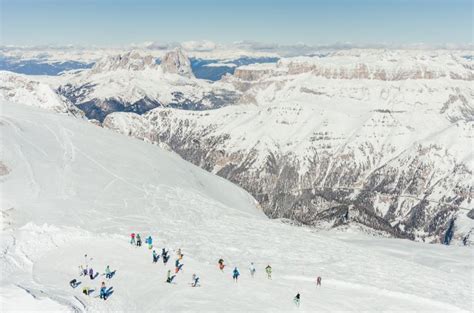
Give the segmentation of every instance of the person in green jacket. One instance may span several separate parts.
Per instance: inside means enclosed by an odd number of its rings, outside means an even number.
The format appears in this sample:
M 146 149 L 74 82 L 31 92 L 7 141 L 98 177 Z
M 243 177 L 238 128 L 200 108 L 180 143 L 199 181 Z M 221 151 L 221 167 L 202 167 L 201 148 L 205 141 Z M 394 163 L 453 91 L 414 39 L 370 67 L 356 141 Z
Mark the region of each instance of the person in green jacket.
M 140 234 L 137 234 L 136 237 L 136 245 L 140 247 L 141 247 L 141 245 L 142 243 Z
M 108 279 L 112 278 L 112 274 L 110 269 L 108 264 L 105 270 L 106 278 Z
M 265 269 L 267 274 L 267 278 L 270 279 L 272 278 L 272 268 L 269 264 Z

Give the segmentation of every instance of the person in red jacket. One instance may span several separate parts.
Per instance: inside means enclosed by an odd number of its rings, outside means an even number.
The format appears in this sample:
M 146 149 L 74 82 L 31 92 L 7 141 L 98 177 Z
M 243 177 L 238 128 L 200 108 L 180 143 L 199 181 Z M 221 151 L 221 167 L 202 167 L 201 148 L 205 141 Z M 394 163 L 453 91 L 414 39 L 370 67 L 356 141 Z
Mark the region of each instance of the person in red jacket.
M 223 271 L 223 270 L 225 266 L 224 261 L 223 259 L 219 259 L 218 264 L 220 270 Z

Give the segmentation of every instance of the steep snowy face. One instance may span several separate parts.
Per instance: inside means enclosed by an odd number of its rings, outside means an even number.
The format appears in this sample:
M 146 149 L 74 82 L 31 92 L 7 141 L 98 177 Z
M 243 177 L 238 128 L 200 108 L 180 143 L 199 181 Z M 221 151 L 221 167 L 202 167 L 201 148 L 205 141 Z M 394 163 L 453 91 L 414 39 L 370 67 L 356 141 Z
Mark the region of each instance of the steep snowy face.
M 256 201 L 242 189 L 183 160 L 179 157 L 158 147 L 129 138 L 90 124 L 86 121 L 16 104 L 1 102 L 1 152 L 0 168 L 2 203 L 2 210 L 10 209 L 4 224 L 15 228 L 30 222 L 38 224 L 68 225 L 94 231 L 107 224 L 102 218 L 92 218 L 90 210 L 95 210 L 102 216 L 119 219 L 132 215 L 150 215 L 148 222 L 153 223 L 159 220 L 172 220 L 177 213 L 192 219 L 213 219 L 220 214 L 231 214 L 265 219 L 263 213 L 255 207 Z M 186 201 L 193 201 L 195 210 L 187 210 Z M 179 198 L 184 199 L 181 208 L 174 201 Z M 199 211 L 203 207 L 207 207 L 207 211 Z
M 194 76 L 191 67 L 191 63 L 188 57 L 184 53 L 182 49 L 176 48 L 176 49 L 165 54 L 161 60 L 161 67 L 165 73 L 169 73 L 176 74 L 190 78 Z
M 447 74 L 445 60 L 450 57 L 440 53 L 428 68 L 441 68 L 437 75 L 400 74 L 410 67 L 394 66 L 385 70 L 386 76 L 394 79 L 359 77 L 353 73 L 348 76 L 326 76 L 312 70 L 289 74 L 285 59 L 277 65 L 253 65 L 225 80 L 242 92 L 242 100 L 256 105 L 240 105 L 207 112 L 190 112 L 161 109 L 156 109 L 138 118 L 132 114 L 112 114 L 104 121 L 104 125 L 130 135 L 166 145 L 189 161 L 226 178 L 242 186 L 258 199 L 268 216 L 288 218 L 320 227 L 333 227 L 352 221 L 385 231 L 395 236 L 438 242 L 443 241 L 452 221 L 469 221 L 470 228 L 458 226 L 455 238 L 461 241 L 472 232 L 472 219 L 464 217 L 473 207 L 474 190 L 472 176 L 474 155 L 471 148 L 474 135 L 473 89 L 468 66 L 453 65 L 459 75 Z M 339 54 L 312 61 L 328 66 L 341 63 Z M 397 54 L 400 59 L 412 60 L 410 68 L 421 68 L 413 59 L 425 60 L 422 56 L 412 57 L 409 51 L 406 56 Z M 375 68 L 372 54 L 358 58 L 358 64 L 366 63 Z
M 83 112 L 74 106 L 61 96 L 57 94 L 51 86 L 35 79 L 33 77 L 14 73 L 6 71 L 0 71 L 0 101 L 9 101 L 19 103 L 28 103 L 28 105 L 42 108 L 62 113 L 70 113 L 77 116 L 83 116 Z

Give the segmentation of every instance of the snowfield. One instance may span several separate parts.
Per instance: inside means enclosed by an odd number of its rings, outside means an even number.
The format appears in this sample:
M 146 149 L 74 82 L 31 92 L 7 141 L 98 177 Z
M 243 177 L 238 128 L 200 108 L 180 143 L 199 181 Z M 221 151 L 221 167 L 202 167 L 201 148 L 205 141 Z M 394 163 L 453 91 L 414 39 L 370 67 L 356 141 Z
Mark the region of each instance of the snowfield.
M 157 312 L 332 312 L 337 311 L 366 312 L 473 312 L 473 247 L 430 245 L 403 240 L 372 237 L 352 228 L 337 232 L 316 232 L 310 228 L 294 226 L 266 218 L 252 197 L 242 189 L 183 160 L 176 155 L 158 147 L 96 126 L 84 120 L 17 104 L 2 102 L 0 106 L 1 151 L 0 170 L 2 223 L 1 248 L 0 311 Z M 143 239 L 152 234 L 157 252 L 163 247 L 169 248 L 172 258 L 166 267 L 161 261 L 153 265 L 150 249 L 129 245 L 130 232 L 139 232 Z M 78 276 L 78 266 L 84 263 L 84 253 L 93 258 L 90 264 L 102 274 L 107 264 L 117 273 L 107 281 L 102 275 L 93 280 Z M 183 272 L 178 273 L 174 284 L 165 283 L 167 269 L 173 269 L 178 247 L 184 252 Z M 103 281 L 114 291 L 106 302 L 98 298 L 99 285 Z M 238 283 L 232 282 L 231 271 L 235 265 L 240 269 L 241 276 Z M 193 272 L 201 278 L 201 288 L 192 288 L 190 284 Z M 265 278 L 264 268 L 268 263 L 273 266 L 273 280 Z M 257 268 L 256 277 L 252 279 L 247 269 L 251 261 Z M 218 270 L 216 262 L 222 257 L 227 265 L 223 273 Z M 292 301 L 297 292 L 301 293 L 301 305 L 298 309 Z M 80 293 L 84 285 L 95 290 L 89 297 Z M 74 289 L 68 285 L 72 278 L 80 279 L 81 285 Z M 322 276 L 322 287 L 316 287 L 315 278 Z

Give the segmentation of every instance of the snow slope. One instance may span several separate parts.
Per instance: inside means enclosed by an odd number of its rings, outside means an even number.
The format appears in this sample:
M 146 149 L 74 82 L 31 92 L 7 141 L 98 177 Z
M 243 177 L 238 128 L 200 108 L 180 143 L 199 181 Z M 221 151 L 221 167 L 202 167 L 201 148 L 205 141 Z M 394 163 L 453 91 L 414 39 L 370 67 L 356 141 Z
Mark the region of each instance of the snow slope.
M 63 113 L 72 113 L 77 116 L 83 116 L 82 112 L 71 104 L 63 97 L 57 94 L 50 84 L 42 82 L 40 77 L 33 77 L 6 71 L 0 71 L 0 100 L 5 101 L 9 101 L 17 103 L 25 103 L 29 105 Z
M 468 312 L 473 310 L 472 279 L 472 248 L 453 246 L 425 245 L 409 241 L 365 237 L 357 233 L 317 233 L 308 228 L 296 227 L 265 218 L 251 197 L 241 189 L 222 179 L 206 172 L 155 146 L 102 129 L 84 121 L 16 104 L 1 103 L 1 146 L 0 171 L 2 211 L 0 309 L 7 312 L 17 310 L 116 312 L 195 312 L 258 312 L 373 311 Z M 184 272 L 178 274 L 175 285 L 164 284 L 167 266 L 151 263 L 151 252 L 144 247 L 138 248 L 129 245 L 127 235 L 133 231 L 153 235 L 155 246 L 184 250 Z M 116 275 L 106 284 L 115 291 L 106 302 L 96 298 L 102 276 L 93 281 L 81 279 L 82 285 L 97 289 L 88 297 L 68 286 L 69 279 L 78 278 L 77 271 L 85 253 L 92 257 L 91 265 L 102 272 L 107 264 L 117 270 Z M 188 285 L 193 272 L 201 276 L 202 288 L 192 288 Z M 238 265 L 242 274 L 239 283 L 232 283 L 230 269 Z M 251 260 L 257 265 L 257 276 L 252 280 L 246 269 Z M 270 263 L 274 270 L 273 280 L 264 279 L 263 268 Z M 217 270 L 215 263 L 221 256 L 229 266 L 223 273 Z M 298 291 L 302 296 L 302 306 L 297 310 L 291 300 Z M 323 276 L 323 286 L 317 289 L 313 281 L 317 275 Z

